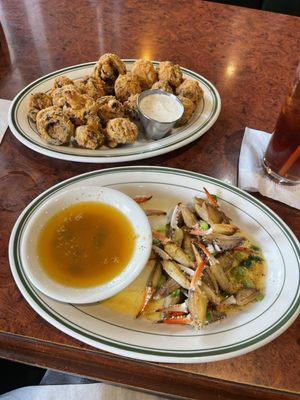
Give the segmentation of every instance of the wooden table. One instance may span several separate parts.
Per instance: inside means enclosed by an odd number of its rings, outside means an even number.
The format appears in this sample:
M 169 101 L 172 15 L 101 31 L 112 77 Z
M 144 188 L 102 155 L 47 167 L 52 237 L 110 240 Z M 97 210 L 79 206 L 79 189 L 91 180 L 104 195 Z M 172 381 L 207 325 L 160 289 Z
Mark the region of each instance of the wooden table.
M 97 59 L 101 53 L 114 52 L 124 58 L 147 57 L 156 60 L 170 60 L 202 74 L 214 83 L 219 90 L 222 100 L 222 112 L 215 126 L 196 142 L 182 149 L 163 156 L 130 164 L 148 164 L 182 168 L 214 176 L 233 184 L 237 183 L 237 165 L 244 126 L 270 131 L 274 125 L 284 95 L 292 78 L 300 49 L 300 18 L 222 5 L 195 0 L 123 1 L 118 0 L 96 1 L 68 0 L 34 1 L 3 0 L 0 5 L 0 14 L 3 30 L 0 36 L 0 97 L 10 99 L 28 83 L 44 74 L 66 66 Z M 57 182 L 77 174 L 113 165 L 79 164 L 52 159 L 35 153 L 21 144 L 8 131 L 0 147 L 0 323 L 0 353 L 1 357 L 138 388 L 190 398 L 217 399 L 288 399 L 297 398 L 300 390 L 299 371 L 299 318 L 285 333 L 268 345 L 247 355 L 225 361 L 205 364 L 173 365 L 146 363 L 118 357 L 92 348 L 65 335 L 41 319 L 29 306 L 19 293 L 10 273 L 7 256 L 7 248 L 10 232 L 19 212 L 37 195 Z M 258 195 L 261 200 L 275 211 L 300 236 L 299 211 Z

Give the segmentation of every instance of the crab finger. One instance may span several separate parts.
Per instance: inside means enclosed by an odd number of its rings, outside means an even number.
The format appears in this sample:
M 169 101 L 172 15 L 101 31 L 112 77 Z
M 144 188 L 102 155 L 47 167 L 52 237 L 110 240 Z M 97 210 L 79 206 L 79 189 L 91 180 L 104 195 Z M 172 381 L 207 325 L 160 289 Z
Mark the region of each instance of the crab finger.
M 142 302 L 141 307 L 136 317 L 137 319 L 141 316 L 149 302 L 153 296 L 154 292 L 155 292 L 159 282 L 161 276 L 162 270 L 161 266 L 158 262 L 156 264 L 152 270 L 148 279 L 144 293 L 143 301 Z
M 209 202 L 216 207 L 218 207 L 218 203 L 217 202 L 214 198 L 208 191 L 204 186 L 203 188 Z
M 152 196 L 139 195 L 141 196 L 137 196 L 133 197 L 133 200 L 139 204 L 140 204 L 144 203 L 148 201 L 154 196 L 150 195 Z
M 192 322 L 190 315 L 189 314 L 186 316 L 181 316 L 167 317 L 162 319 L 157 322 L 159 323 L 173 324 L 190 325 Z
M 148 216 L 161 216 L 166 215 L 166 212 L 161 210 L 150 209 L 148 210 L 144 210 L 145 214 Z

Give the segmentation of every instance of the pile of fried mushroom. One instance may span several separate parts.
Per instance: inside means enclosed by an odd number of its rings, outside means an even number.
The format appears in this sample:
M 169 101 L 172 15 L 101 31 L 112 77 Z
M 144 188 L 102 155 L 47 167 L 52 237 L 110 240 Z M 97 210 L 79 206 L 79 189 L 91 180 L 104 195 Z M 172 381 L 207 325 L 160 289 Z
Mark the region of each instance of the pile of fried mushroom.
M 195 197 L 192 204 L 179 203 L 168 213 L 161 210 L 146 209 L 152 197 L 143 196 L 134 198 L 136 202 L 142 205 L 146 214 L 150 217 L 166 215 L 167 219 L 166 224 L 158 226 L 152 226 L 153 244 L 151 257 L 153 264 L 144 292 L 137 318 L 151 316 L 152 321 L 159 323 L 192 325 L 197 328 L 209 323 L 225 318 L 230 312 L 239 311 L 250 302 L 262 300 L 265 274 L 264 259 L 260 248 L 245 237 L 221 209 L 217 198 L 204 188 L 205 198 Z
M 101 56 L 95 66 L 91 75 L 75 81 L 65 76 L 60 76 L 55 79 L 52 89 L 46 93 L 36 93 L 31 95 L 28 115 L 31 120 L 36 123 L 37 130 L 41 138 L 51 145 L 75 145 L 88 149 L 96 149 L 104 145 L 114 148 L 120 145 L 135 143 L 138 135 L 138 128 L 136 124 L 138 120 L 137 103 L 137 97 L 142 91 L 150 89 L 160 89 L 177 95 L 184 107 L 184 113 L 177 126 L 183 126 L 188 122 L 203 96 L 203 92 L 197 81 L 184 79 L 180 67 L 169 61 L 160 62 L 156 70 L 151 61 L 140 59 L 134 63 L 130 72 L 126 70 L 125 64 L 117 55 L 108 53 Z

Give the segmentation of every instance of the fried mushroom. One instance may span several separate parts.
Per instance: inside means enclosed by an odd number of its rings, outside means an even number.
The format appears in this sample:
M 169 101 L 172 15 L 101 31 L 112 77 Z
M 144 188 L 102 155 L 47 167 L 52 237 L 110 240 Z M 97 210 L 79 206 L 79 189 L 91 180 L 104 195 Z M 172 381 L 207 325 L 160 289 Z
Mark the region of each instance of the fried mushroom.
M 74 81 L 66 76 L 62 76 L 64 75 L 58 77 L 54 79 L 53 89 L 55 89 L 60 88 L 67 85 L 74 85 Z
M 137 138 L 138 132 L 137 126 L 132 122 L 128 119 L 124 118 L 116 118 L 109 121 L 108 122 L 106 130 L 106 136 L 109 147 L 113 148 L 120 144 L 129 144 L 134 143 Z
M 68 85 L 74 85 L 74 81 L 66 76 L 62 75 L 63 76 L 57 76 L 59 77 L 55 78 L 52 88 L 49 93 L 50 96 L 52 97 L 53 92 L 57 89 L 61 88 Z
M 29 110 L 28 115 L 31 120 L 35 122 L 36 120 L 37 113 L 41 110 L 46 108 L 52 106 L 52 101 L 50 96 L 45 93 L 37 92 L 39 93 L 31 94 L 31 95 L 29 103 Z
M 105 126 L 110 119 L 119 118 L 123 117 L 124 115 L 124 109 L 123 104 L 119 101 L 113 96 L 103 96 L 97 100 L 98 115 L 102 124 Z
M 128 73 L 124 75 L 119 75 L 115 83 L 115 90 L 116 98 L 122 102 L 126 101 L 131 95 L 139 94 L 142 90 L 139 81 L 136 76 L 131 74 L 132 73 Z
M 105 95 L 105 91 L 103 82 L 99 79 L 97 80 L 91 76 L 87 76 L 83 78 L 76 82 L 76 85 L 82 94 L 86 94 L 95 100 Z
M 139 114 L 138 113 L 137 105 L 137 101 L 139 94 L 135 94 L 130 96 L 127 101 L 124 102 L 124 113 L 126 117 L 133 119 L 138 119 Z
M 188 98 L 194 102 L 195 106 L 197 106 L 197 105 L 203 97 L 203 91 L 198 82 L 194 80 L 186 79 L 180 85 L 176 90 L 176 94 L 182 96 L 186 98 Z
M 106 54 L 102 55 L 96 64 L 93 71 L 93 77 L 97 80 L 103 81 L 106 94 L 113 94 L 114 90 L 114 85 L 116 80 L 120 74 L 126 74 L 126 67 L 122 60 L 116 55 L 111 53 Z
M 60 145 L 68 143 L 70 139 L 74 134 L 74 126 L 70 120 L 59 107 L 52 106 L 44 109 L 38 112 L 36 120 L 38 133 L 47 143 L 54 145 Z
M 67 103 L 71 106 L 64 106 L 63 110 L 66 114 L 76 126 L 85 125 L 89 116 L 97 114 L 98 108 L 97 103 L 90 96 L 86 95 L 81 95 L 77 98 L 69 97 L 68 92 L 65 96 Z
M 87 119 L 87 124 L 77 127 L 75 131 L 75 140 L 79 146 L 84 148 L 91 149 L 96 149 L 100 147 L 104 144 L 104 135 L 101 128 L 100 120 L 97 115 L 92 115 Z
M 144 59 L 140 59 L 140 60 L 135 61 L 132 67 L 131 72 L 134 76 L 136 76 L 139 82 L 142 89 L 143 90 L 149 89 L 157 80 L 157 74 L 153 65 L 152 62 Z
M 171 87 L 175 88 L 179 86 L 181 84 L 182 80 L 182 72 L 179 66 L 180 65 L 176 65 L 169 61 L 164 61 L 166 62 L 161 62 L 158 64 L 157 71 L 159 80 L 167 81 L 170 85 Z
M 172 88 L 168 82 L 168 81 L 159 80 L 152 85 L 151 89 L 157 89 L 162 90 L 166 92 L 173 93 L 173 89 Z
M 181 102 L 183 104 L 184 110 L 183 114 L 181 118 L 177 123 L 176 125 L 178 126 L 182 126 L 186 124 L 188 122 L 192 115 L 195 110 L 196 107 L 194 103 L 191 99 L 182 96 L 178 96 L 178 98 Z
M 51 93 L 51 97 L 52 99 L 53 105 L 58 107 L 69 106 L 73 105 L 78 102 L 81 96 L 81 94 L 77 87 L 73 85 L 67 85 L 62 87 L 54 89 Z

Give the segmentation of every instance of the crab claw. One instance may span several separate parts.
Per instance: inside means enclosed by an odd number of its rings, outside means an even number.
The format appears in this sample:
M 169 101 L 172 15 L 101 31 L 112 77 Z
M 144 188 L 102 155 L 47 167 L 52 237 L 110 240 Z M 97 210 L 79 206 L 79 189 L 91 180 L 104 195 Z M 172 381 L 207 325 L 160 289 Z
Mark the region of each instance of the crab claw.
M 137 196 L 133 197 L 133 200 L 139 204 L 140 204 L 144 203 L 148 201 L 154 196 L 150 195 L 152 196 L 139 195 L 141 196 Z
M 201 278 L 203 271 L 205 265 L 199 253 L 194 244 L 195 243 L 192 243 L 192 247 L 194 252 L 195 257 L 197 266 L 194 274 L 191 281 L 190 288 L 190 289 L 194 290 Z
M 172 316 L 164 318 L 158 321 L 156 322 L 158 323 L 175 324 L 186 325 L 190 325 L 192 322 L 192 320 L 189 313 L 188 315 L 184 316 Z
M 145 214 L 148 216 L 161 216 L 166 215 L 166 212 L 161 210 L 149 209 L 148 210 L 144 210 Z
M 148 279 L 144 293 L 144 295 L 141 307 L 137 315 L 136 314 L 136 318 L 139 318 L 141 316 L 152 297 L 157 288 L 162 271 L 161 266 L 158 262 L 152 270 Z
M 217 202 L 214 198 L 208 191 L 204 186 L 203 188 L 205 193 L 208 200 L 213 206 L 218 207 L 218 203 Z

